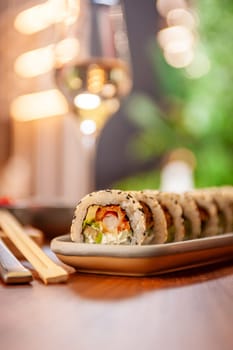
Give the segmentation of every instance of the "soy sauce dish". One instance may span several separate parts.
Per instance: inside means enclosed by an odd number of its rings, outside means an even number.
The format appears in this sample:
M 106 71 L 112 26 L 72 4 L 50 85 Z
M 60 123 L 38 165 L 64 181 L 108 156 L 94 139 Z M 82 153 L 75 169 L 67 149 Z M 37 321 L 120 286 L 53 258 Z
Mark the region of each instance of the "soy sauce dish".
M 63 235 L 70 232 L 70 228 L 73 216 L 75 205 L 74 206 L 61 203 L 45 203 L 30 201 L 23 202 L 17 201 L 13 202 L 8 200 L 8 203 L 5 199 L 3 202 L 0 198 L 0 209 L 4 209 L 8 210 L 11 214 L 15 216 L 22 225 L 29 225 L 34 227 L 42 231 L 47 239 L 51 239 L 57 236 Z

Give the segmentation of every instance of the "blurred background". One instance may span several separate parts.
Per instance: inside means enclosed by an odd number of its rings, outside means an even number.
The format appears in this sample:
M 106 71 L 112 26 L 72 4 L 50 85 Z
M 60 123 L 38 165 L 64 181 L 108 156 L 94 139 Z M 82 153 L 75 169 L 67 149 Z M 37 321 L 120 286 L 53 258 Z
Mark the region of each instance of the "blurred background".
M 123 0 L 124 4 L 133 73 L 133 88 L 130 95 L 125 99 L 117 113 L 109 120 L 99 136 L 95 169 L 96 189 L 111 187 L 126 189 L 160 188 L 180 191 L 194 187 L 233 185 L 233 88 L 233 49 L 231 30 L 233 15 L 233 4 L 231 0 L 192 1 L 184 0 Z M 53 54 L 55 39 L 54 24 L 65 0 L 10 0 L 0 3 L 0 25 L 1 29 L 0 44 L 1 65 L 0 114 L 0 195 L 21 199 L 34 197 L 44 201 L 59 200 L 75 204 L 88 190 L 86 180 L 85 161 L 81 145 L 77 137 L 66 99 L 57 88 L 53 76 L 54 65 Z

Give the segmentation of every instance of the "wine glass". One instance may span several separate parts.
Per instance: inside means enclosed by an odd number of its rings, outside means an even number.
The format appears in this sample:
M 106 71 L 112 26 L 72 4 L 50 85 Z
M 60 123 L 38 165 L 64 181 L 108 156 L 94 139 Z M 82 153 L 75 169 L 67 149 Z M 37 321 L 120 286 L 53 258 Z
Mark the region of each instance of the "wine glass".
M 55 61 L 56 65 L 55 74 L 55 80 L 58 87 L 67 99 L 73 116 L 76 120 L 87 162 L 87 176 L 89 176 L 89 183 L 87 193 L 95 189 L 95 173 L 94 168 L 95 160 L 96 142 L 101 130 L 104 126 L 109 118 L 119 109 L 121 100 L 130 93 L 132 83 L 132 79 L 129 48 L 123 9 L 122 4 L 119 0 L 66 0 L 66 10 L 64 13 L 63 19 L 57 26 L 58 39 L 55 48 Z

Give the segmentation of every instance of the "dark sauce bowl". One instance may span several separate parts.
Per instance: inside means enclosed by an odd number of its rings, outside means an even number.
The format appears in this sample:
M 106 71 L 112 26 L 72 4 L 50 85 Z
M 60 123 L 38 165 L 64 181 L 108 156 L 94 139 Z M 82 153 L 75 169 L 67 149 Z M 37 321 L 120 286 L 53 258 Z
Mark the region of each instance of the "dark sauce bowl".
M 75 206 L 59 205 L 30 204 L 26 203 L 28 204 L 1 205 L 0 208 L 8 210 L 12 214 L 16 217 L 21 224 L 25 225 L 29 225 L 34 227 L 42 231 L 47 239 L 49 240 L 55 237 L 69 233 L 73 216 L 74 214 Z

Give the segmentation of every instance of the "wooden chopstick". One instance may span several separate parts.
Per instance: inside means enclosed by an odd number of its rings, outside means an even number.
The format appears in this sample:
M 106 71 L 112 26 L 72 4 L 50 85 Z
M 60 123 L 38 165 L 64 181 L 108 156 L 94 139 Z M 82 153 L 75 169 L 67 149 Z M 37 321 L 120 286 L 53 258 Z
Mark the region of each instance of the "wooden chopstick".
M 31 282 L 33 279 L 31 271 L 25 268 L 19 261 L 12 253 L 0 238 L 0 275 L 3 281 L 7 284 L 18 284 Z
M 5 210 L 0 210 L 0 225 L 2 229 L 5 233 L 15 245 L 18 249 L 37 271 L 39 276 L 45 284 L 63 282 L 67 280 L 68 274 L 66 270 L 65 270 L 50 259 L 42 250 L 29 236 L 25 234 L 23 227 L 18 221 L 12 214 Z
M 24 226 L 24 232 L 32 238 L 34 242 L 35 242 L 41 247 L 42 247 L 44 239 L 44 236 L 43 232 L 38 229 L 35 228 L 30 226 Z M 5 232 L 0 229 L 0 238 L 17 259 L 23 259 L 24 257 L 18 249 L 16 248 L 14 244 L 5 233 Z

